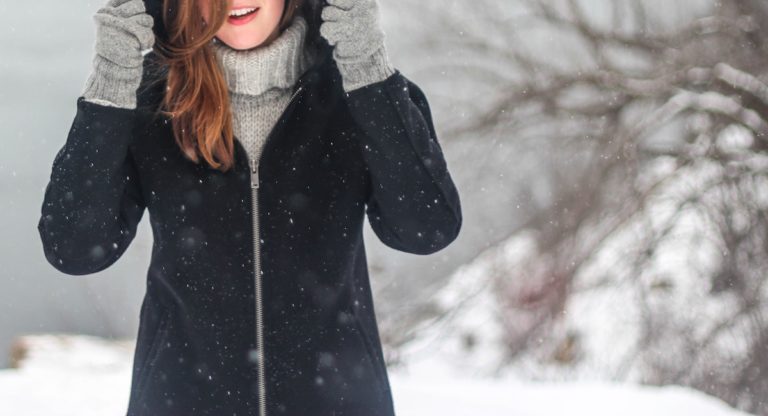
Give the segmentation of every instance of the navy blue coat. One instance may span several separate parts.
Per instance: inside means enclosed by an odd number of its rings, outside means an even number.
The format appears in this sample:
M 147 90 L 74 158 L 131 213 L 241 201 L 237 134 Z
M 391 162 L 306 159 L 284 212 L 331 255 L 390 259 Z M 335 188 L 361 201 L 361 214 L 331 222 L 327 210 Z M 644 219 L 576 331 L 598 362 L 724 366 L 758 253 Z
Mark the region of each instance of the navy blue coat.
M 460 201 L 438 142 L 427 100 L 421 89 L 398 70 L 388 79 L 345 93 L 329 45 L 323 43 L 320 60 L 299 78 L 293 98 L 268 138 L 259 161 L 250 161 L 243 145 L 236 140 L 235 167 L 226 173 L 188 160 L 174 142 L 170 120 L 155 112 L 164 89 L 162 71 L 153 52 L 145 61 L 145 74 L 135 110 L 107 107 L 78 98 L 76 114 L 65 143 L 55 157 L 44 196 L 38 228 L 45 257 L 53 267 L 71 276 L 101 272 L 119 259 L 133 239 L 144 212 L 148 212 L 154 241 L 148 270 L 133 365 L 128 416 L 254 415 L 323 416 L 393 416 L 393 403 L 375 315 L 363 241 L 365 217 L 380 240 L 393 249 L 424 256 L 442 249 L 458 236 L 462 221 Z M 158 36 L 164 35 L 157 2 L 148 1 Z M 320 8 L 311 0 L 309 10 L 316 25 Z

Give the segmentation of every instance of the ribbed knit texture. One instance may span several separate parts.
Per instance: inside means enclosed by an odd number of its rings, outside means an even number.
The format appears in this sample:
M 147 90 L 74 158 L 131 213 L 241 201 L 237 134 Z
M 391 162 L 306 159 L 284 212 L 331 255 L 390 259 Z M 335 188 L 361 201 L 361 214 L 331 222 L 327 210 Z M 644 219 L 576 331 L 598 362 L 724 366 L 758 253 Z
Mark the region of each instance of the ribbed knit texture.
M 381 43 L 374 53 L 367 57 L 357 60 L 352 61 L 339 58 L 335 58 L 340 73 L 342 77 L 342 84 L 345 92 L 350 92 L 368 85 L 385 80 L 396 72 L 389 59 L 385 43 Z
M 137 100 L 136 94 L 143 74 L 143 51 L 151 50 L 154 44 L 153 19 L 147 12 L 143 0 L 109 0 L 106 5 L 100 8 L 94 16 L 97 29 L 96 33 L 95 54 L 92 64 L 92 69 L 81 95 L 88 101 L 103 105 L 131 109 L 135 108 Z
M 136 92 L 140 84 L 142 75 L 142 67 L 130 68 L 126 68 L 118 65 L 104 58 L 99 55 L 95 55 L 93 59 L 93 68 L 85 84 L 83 91 L 81 95 L 88 101 L 103 105 L 131 109 L 135 108 L 137 99 Z
M 250 158 L 258 159 L 265 141 L 289 103 L 295 83 L 312 63 L 312 56 L 305 46 L 305 36 L 308 28 L 306 20 L 298 14 L 289 26 L 271 43 L 248 50 L 236 50 L 215 39 L 213 45 L 217 59 L 224 72 L 228 85 L 233 116 L 233 125 L 235 137 L 242 142 Z
M 375 0 L 328 0 L 321 12 L 321 17 L 324 22 L 319 28 L 320 35 L 324 37 L 333 48 L 332 54 L 342 78 L 342 85 L 345 92 L 349 93 L 365 86 L 383 81 L 391 77 L 396 71 L 389 60 L 387 49 L 385 44 L 386 36 L 381 26 L 379 8 L 379 2 Z

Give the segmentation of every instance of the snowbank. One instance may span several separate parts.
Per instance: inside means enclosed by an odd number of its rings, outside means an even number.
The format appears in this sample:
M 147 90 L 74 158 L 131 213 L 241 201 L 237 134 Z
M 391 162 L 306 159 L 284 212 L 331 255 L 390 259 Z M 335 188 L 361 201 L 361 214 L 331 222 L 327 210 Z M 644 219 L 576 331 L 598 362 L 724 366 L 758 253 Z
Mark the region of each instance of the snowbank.
M 390 376 L 398 416 L 462 416 L 476 414 L 486 416 L 559 416 L 564 414 L 579 415 L 670 416 L 692 415 L 703 416 L 737 416 L 746 414 L 733 410 L 721 401 L 698 392 L 680 387 L 663 388 L 595 383 L 530 383 L 509 378 L 496 380 L 467 377 L 445 377 L 446 372 L 433 367 L 429 369 L 401 371 L 391 369 Z M 112 342 L 89 336 L 71 336 L 39 335 L 23 338 L 25 355 L 20 362 L 20 368 L 0 370 L 0 414 L 19 416 L 119 416 L 125 414 L 130 386 L 130 370 L 133 350 L 131 342 Z

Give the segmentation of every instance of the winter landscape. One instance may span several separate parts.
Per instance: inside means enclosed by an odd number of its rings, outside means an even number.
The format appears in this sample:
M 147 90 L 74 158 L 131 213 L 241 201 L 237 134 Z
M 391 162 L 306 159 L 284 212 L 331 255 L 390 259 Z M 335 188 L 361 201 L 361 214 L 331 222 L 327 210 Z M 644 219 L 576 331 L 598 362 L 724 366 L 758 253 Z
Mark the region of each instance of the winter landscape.
M 464 222 L 460 237 L 446 249 L 428 256 L 408 255 L 383 246 L 366 224 L 365 237 L 377 315 L 398 416 L 510 415 L 616 415 L 705 416 L 768 415 L 768 212 L 768 27 L 768 5 L 762 0 L 520 0 L 475 2 L 379 1 L 393 64 L 422 87 L 429 99 L 445 156 L 462 197 Z M 0 297 L 0 415 L 125 415 L 131 380 L 131 364 L 145 282 L 135 276 L 145 274 L 152 246 L 152 229 L 144 220 L 132 245 L 115 266 L 91 276 L 64 276 L 44 261 L 36 228 L 50 165 L 74 116 L 76 99 L 89 72 L 94 38 L 92 15 L 103 2 L 90 0 L 48 1 L 0 4 L 0 94 L 0 122 L 6 143 L 0 165 L 2 219 Z

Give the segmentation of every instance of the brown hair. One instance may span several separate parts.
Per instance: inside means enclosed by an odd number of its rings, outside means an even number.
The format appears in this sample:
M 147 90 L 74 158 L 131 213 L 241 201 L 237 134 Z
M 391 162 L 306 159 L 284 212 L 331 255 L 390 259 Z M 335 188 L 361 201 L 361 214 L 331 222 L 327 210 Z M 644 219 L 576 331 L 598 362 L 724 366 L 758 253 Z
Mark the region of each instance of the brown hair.
M 162 102 L 163 111 L 171 117 L 175 141 L 189 159 L 199 164 L 201 157 L 213 168 L 228 171 L 234 164 L 234 143 L 233 126 L 227 84 L 211 45 L 211 41 L 227 18 L 228 0 L 211 0 L 209 25 L 205 25 L 197 0 L 164 0 L 162 18 L 168 34 L 167 39 L 158 39 L 155 48 L 167 68 L 166 87 Z M 280 33 L 290 24 L 296 12 L 303 4 L 305 0 L 285 0 L 286 4 L 279 26 Z

